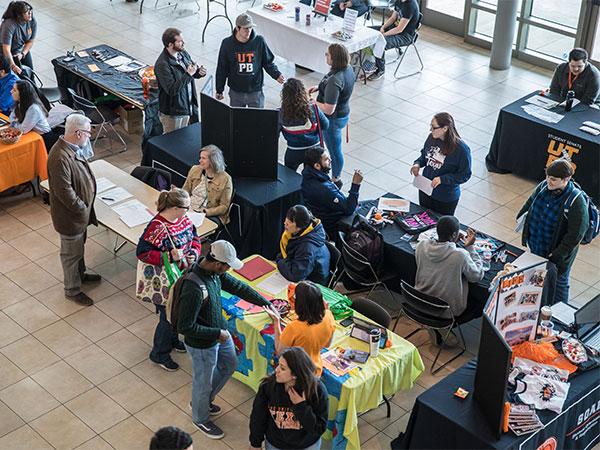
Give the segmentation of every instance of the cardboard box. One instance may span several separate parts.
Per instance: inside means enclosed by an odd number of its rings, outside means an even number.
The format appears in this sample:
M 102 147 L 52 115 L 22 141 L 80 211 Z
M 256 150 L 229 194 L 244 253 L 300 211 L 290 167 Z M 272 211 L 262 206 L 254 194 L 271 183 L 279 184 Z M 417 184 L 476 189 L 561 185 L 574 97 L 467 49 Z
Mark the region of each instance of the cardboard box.
M 129 134 L 143 134 L 143 113 L 140 109 L 130 106 L 126 108 L 119 106 L 117 111 L 120 116 L 121 124 L 124 130 Z

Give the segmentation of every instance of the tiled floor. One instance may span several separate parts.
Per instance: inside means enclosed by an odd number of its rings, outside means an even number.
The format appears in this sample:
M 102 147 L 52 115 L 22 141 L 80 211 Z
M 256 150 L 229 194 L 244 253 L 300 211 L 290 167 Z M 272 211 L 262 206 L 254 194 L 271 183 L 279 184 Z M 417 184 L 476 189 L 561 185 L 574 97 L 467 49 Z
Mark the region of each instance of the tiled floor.
M 196 448 L 247 448 L 247 424 L 254 392 L 235 380 L 228 383 L 218 399 L 225 412 L 215 421 L 227 432 L 223 441 L 209 441 L 193 428 L 187 407 L 191 388 L 191 367 L 187 355 L 174 354 L 183 370 L 168 374 L 147 360 L 156 320 L 151 308 L 134 300 L 135 263 L 134 248 L 128 244 L 115 256 L 112 252 L 112 235 L 102 228 L 90 228 L 86 252 L 87 264 L 104 278 L 103 283 L 85 290 L 95 301 L 95 306 L 85 309 L 63 299 L 58 236 L 53 230 L 47 206 L 29 194 L 14 198 L 5 194 L 0 198 L 0 397 L 0 449 L 53 448 L 122 449 L 146 448 L 152 431 L 163 425 L 177 425 L 193 434 Z M 353 170 L 360 167 L 365 175 L 360 198 L 367 199 L 391 190 L 415 201 L 418 192 L 410 186 L 409 168 L 427 135 L 431 116 L 442 109 L 452 112 L 461 132 L 473 153 L 473 178 L 466 184 L 457 212 L 462 221 L 518 245 L 521 238 L 514 232 L 514 215 L 536 183 L 513 176 L 487 173 L 484 161 L 500 106 L 549 83 L 550 72 L 516 61 L 507 72 L 488 69 L 488 52 L 463 43 L 457 38 L 432 29 L 423 29 L 419 45 L 427 69 L 420 75 L 396 82 L 389 69 L 385 79 L 365 85 L 357 83 L 351 102 L 350 142 L 343 147 L 346 159 L 344 181 L 349 182 Z M 190 53 L 213 73 L 220 40 L 229 34 L 222 18 L 210 24 L 204 45 L 200 42 L 204 16 L 189 14 L 195 3 L 181 0 L 178 9 L 153 10 L 153 0 L 147 0 L 144 15 L 137 14 L 138 4 L 119 0 L 31 0 L 40 27 L 33 53 L 36 68 L 47 86 L 55 84 L 50 60 L 75 45 L 77 49 L 105 42 L 152 64 L 161 48 L 160 35 L 168 25 L 182 29 Z M 406 425 L 415 397 L 450 372 L 447 368 L 434 377 L 425 372 L 410 391 L 400 392 L 393 398 L 392 417 L 388 420 L 382 407 L 359 418 L 360 437 L 364 448 L 389 448 L 389 443 Z M 572 272 L 572 302 L 579 305 L 600 292 L 600 239 L 581 249 Z M 128 171 L 141 161 L 140 136 L 126 137 L 129 145 L 127 152 L 114 156 L 102 153 L 112 163 Z M 469 353 L 449 366 L 454 370 L 476 353 L 478 323 L 466 326 Z M 321 74 L 296 73 L 293 65 L 277 59 L 286 77 L 299 76 L 310 86 L 318 83 Z M 424 332 L 412 338 L 429 368 L 433 353 Z M 271 78 L 266 81 L 267 106 L 277 106 L 280 88 Z M 249 1 L 229 7 L 231 16 L 249 6 Z M 406 336 L 412 327 L 403 321 L 397 331 Z M 404 63 L 409 67 L 416 62 L 409 54 Z

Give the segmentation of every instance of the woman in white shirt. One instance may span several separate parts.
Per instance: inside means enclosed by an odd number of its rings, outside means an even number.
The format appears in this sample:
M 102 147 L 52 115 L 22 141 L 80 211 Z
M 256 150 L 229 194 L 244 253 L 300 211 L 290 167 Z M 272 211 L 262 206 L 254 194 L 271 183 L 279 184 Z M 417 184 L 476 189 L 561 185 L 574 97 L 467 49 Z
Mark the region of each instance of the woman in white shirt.
M 47 118 L 48 113 L 43 106 L 32 84 L 29 81 L 23 80 L 15 83 L 11 92 L 14 102 L 14 108 L 10 116 L 11 127 L 19 128 L 24 134 L 33 131 L 43 136 L 51 131 Z

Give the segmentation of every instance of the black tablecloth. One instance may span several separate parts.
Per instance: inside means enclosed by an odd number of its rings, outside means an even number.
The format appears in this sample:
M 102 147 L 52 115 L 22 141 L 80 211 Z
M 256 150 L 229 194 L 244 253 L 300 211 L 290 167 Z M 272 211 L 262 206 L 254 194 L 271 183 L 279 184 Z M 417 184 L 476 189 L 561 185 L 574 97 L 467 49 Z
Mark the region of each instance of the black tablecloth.
M 599 412 L 600 396 L 600 368 L 590 370 L 572 378 L 567 398 L 560 415 L 547 410 L 537 410 L 538 416 L 546 427 L 535 433 L 519 437 L 510 432 L 503 434 L 500 440 L 496 440 L 493 432 L 485 420 L 477 403 L 473 401 L 473 389 L 476 367 L 476 358 L 465 365 L 416 398 L 405 434 L 392 443 L 392 448 L 437 449 L 459 448 L 464 449 L 475 449 L 492 448 L 503 449 L 512 448 L 535 449 L 554 436 L 557 442 L 553 445 L 549 445 L 543 450 L 572 449 L 585 449 L 600 438 L 600 416 Z M 463 400 L 453 395 L 460 386 L 471 393 Z
M 538 181 L 543 180 L 545 176 L 544 169 L 553 159 L 568 151 L 569 157 L 576 166 L 574 178 L 597 204 L 600 200 L 600 183 L 599 179 L 600 157 L 600 136 L 594 136 L 579 130 L 584 121 L 600 122 L 600 111 L 589 106 L 580 104 L 567 114 L 563 107 L 556 107 L 551 110 L 565 116 L 557 123 L 547 123 L 528 114 L 521 107 L 528 104 L 524 100 L 536 93 L 532 93 L 502 108 L 499 114 L 495 132 L 486 161 L 487 169 L 493 172 L 504 173 L 511 172 Z
M 229 228 L 240 257 L 244 258 L 253 254 L 260 254 L 269 259 L 274 259 L 279 250 L 279 242 L 283 229 L 283 222 L 288 208 L 302 202 L 300 187 L 302 178 L 299 174 L 281 165 L 278 165 L 278 179 L 271 181 L 238 177 L 233 178 L 235 193 L 233 200 L 239 207 L 232 208 L 232 220 Z M 198 164 L 199 151 L 202 147 L 201 124 L 197 123 L 189 126 L 149 140 L 143 155 L 142 164 L 171 171 L 173 185 L 182 186 L 192 165 Z M 238 224 L 239 217 L 241 217 L 242 231 L 240 236 Z

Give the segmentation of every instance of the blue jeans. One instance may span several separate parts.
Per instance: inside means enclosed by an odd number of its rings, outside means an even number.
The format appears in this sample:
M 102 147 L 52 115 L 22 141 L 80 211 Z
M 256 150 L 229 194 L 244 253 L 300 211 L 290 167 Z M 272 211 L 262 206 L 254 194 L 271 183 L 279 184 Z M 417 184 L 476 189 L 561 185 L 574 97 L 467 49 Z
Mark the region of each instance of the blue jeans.
M 568 302 L 569 294 L 569 278 L 571 267 L 569 267 L 566 272 L 557 275 L 556 280 L 555 296 L 554 297 L 553 303 L 559 302 L 561 301 Z
M 154 334 L 153 347 L 150 356 L 151 360 L 158 363 L 162 363 L 171 359 L 170 354 L 173 348 L 179 341 L 178 333 L 173 328 L 171 324 L 167 321 L 166 312 L 166 307 L 155 305 L 159 313 L 159 320 Z
M 304 450 L 319 450 L 321 447 L 321 438 L 319 438 L 315 443 L 310 446 L 305 448 Z M 272 445 L 269 441 L 265 439 L 265 450 L 281 450 L 276 447 Z
M 221 344 L 217 343 L 211 348 L 201 349 L 185 345 L 188 353 L 191 358 L 193 371 L 192 394 L 192 402 L 193 420 L 195 423 L 202 424 L 210 421 L 210 405 L 214 400 L 217 394 L 227 382 L 236 369 L 238 364 L 235 347 L 231 336 L 225 343 Z
M 332 163 L 332 178 L 336 179 L 340 178 L 344 162 L 342 151 L 342 130 L 348 124 L 349 116 L 346 117 L 333 119 L 329 119 L 329 127 L 322 132 L 324 141 L 331 157 Z

